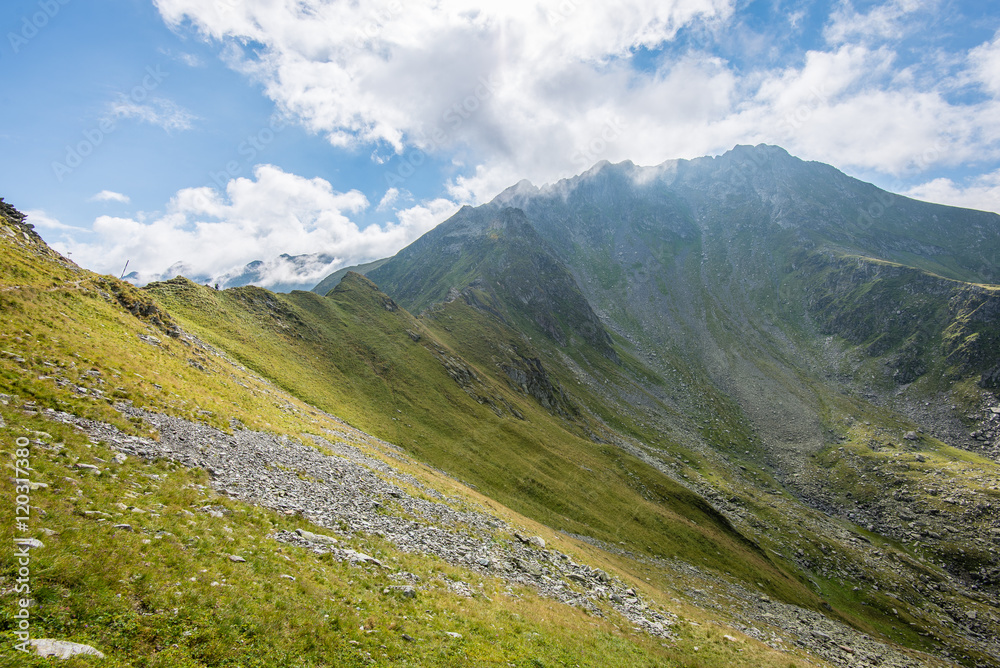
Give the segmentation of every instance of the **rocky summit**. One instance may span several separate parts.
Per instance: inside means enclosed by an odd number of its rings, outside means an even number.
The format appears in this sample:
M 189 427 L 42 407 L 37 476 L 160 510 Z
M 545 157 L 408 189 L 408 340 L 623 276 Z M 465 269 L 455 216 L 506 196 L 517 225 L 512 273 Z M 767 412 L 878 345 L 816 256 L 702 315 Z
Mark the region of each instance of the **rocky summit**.
M 337 272 L 312 290 L 280 294 L 249 285 L 216 290 L 179 277 L 143 287 L 85 271 L 49 248 L 10 204 L 0 209 L 0 437 L 11 462 L 10 506 L 26 506 L 26 519 L 3 523 L 4 540 L 30 553 L 27 593 L 14 551 L 4 551 L 0 587 L 5 640 L 0 655 L 18 665 L 45 665 L 54 648 L 84 648 L 88 665 L 200 665 L 998 666 L 1000 658 L 1000 215 L 910 200 L 768 145 L 650 167 L 601 163 L 579 176 L 542 187 L 522 181 L 483 206 L 464 208 L 393 257 Z

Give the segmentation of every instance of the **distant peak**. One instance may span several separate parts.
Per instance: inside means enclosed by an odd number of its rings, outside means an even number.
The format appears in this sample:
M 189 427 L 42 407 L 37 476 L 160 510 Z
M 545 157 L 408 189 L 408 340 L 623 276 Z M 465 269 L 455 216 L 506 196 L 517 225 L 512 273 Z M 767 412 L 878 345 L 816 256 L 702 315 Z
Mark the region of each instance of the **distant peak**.
M 774 157 L 792 157 L 783 147 L 762 143 L 755 146 L 738 144 L 732 149 L 723 154 L 723 157 L 730 155 L 739 156 L 765 156 L 769 158 Z
M 503 191 L 497 196 L 496 201 L 503 204 L 517 202 L 526 197 L 537 195 L 541 191 L 532 182 L 527 179 L 522 179 L 514 185 L 509 187 Z

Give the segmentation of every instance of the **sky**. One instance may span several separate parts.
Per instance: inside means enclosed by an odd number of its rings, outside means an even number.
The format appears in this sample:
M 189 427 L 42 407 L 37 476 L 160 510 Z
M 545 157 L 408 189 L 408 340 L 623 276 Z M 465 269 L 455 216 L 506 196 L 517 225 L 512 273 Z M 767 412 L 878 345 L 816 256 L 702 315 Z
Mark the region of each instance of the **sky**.
M 930 201 L 1000 212 L 1000 4 L 978 0 L 617 0 L 613 2 L 424 0 L 4 0 L 0 7 L 0 196 L 23 211 L 48 243 L 87 269 L 120 276 L 127 265 L 138 283 L 184 274 L 197 280 L 224 280 L 252 261 L 265 260 L 259 285 L 313 284 L 340 267 L 390 256 L 466 204 L 479 205 L 524 178 L 541 185 L 580 173 L 602 160 L 653 165 L 672 159 L 721 154 L 738 144 L 776 143 L 802 159 L 822 161 L 883 188 Z M 314 255 L 308 264 L 283 261 L 281 255 Z

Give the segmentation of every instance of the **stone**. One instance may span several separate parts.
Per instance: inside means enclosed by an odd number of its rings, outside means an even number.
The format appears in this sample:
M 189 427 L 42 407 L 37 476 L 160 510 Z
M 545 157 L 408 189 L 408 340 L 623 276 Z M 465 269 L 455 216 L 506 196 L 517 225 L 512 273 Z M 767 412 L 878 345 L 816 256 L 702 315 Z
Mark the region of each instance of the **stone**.
M 134 532 L 136 530 L 129 524 L 121 523 L 123 524 L 119 524 L 113 525 L 113 529 L 118 529 L 130 532 Z
M 296 533 L 305 540 L 316 543 L 333 545 L 338 543 L 338 540 L 332 537 L 320 534 L 316 534 L 302 529 L 296 529 Z
M 515 564 L 517 568 L 526 573 L 535 577 L 538 577 L 542 575 L 542 570 L 536 563 L 520 559 L 516 559 Z
M 66 641 L 51 639 L 35 639 L 30 641 L 39 656 L 49 658 L 69 659 L 75 656 L 94 656 L 98 658 L 105 658 L 104 654 L 98 650 L 88 645 Z
M 237 555 L 229 555 L 228 559 L 232 562 L 237 563 L 246 563 L 246 559 Z
M 917 433 L 914 431 L 909 431 L 904 434 L 903 438 L 906 440 L 913 441 L 919 440 L 918 439 Z
M 453 638 L 457 639 L 461 639 L 462 637 L 461 633 L 446 631 L 445 634 Z
M 534 536 L 529 538 L 527 542 L 532 545 L 541 549 L 545 549 L 545 542 L 543 538 L 539 536 Z
M 344 549 L 343 552 L 346 558 L 352 562 L 363 563 L 370 563 L 379 566 L 383 566 L 382 562 L 377 559 L 366 554 L 349 549 Z
M 41 548 L 45 546 L 40 540 L 33 538 L 14 538 L 14 542 L 19 546 L 25 546 L 30 549 L 37 548 Z

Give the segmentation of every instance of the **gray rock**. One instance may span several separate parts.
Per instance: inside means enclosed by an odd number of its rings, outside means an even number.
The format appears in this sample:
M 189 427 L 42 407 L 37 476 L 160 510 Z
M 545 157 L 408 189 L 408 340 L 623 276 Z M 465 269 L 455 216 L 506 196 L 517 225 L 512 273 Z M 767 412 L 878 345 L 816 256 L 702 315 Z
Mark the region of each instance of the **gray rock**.
M 383 563 L 377 559 L 366 554 L 349 549 L 340 550 L 350 562 L 365 563 L 369 563 L 382 567 Z
M 414 587 L 406 585 L 389 586 L 383 590 L 383 593 L 388 594 L 395 594 L 405 598 L 411 599 L 416 597 L 416 591 Z
M 296 529 L 296 533 L 305 540 L 316 543 L 333 545 L 338 543 L 337 539 L 332 537 L 320 534 L 316 534 L 302 529 Z
M 40 540 L 33 538 L 15 538 L 14 541 L 17 545 L 22 546 L 26 546 L 30 549 L 41 548 L 45 546 Z
M 246 559 L 237 555 L 229 555 L 229 560 L 235 563 L 246 563 Z
M 75 656 L 94 656 L 100 658 L 105 658 L 104 654 L 98 650 L 88 645 L 66 641 L 51 639 L 35 639 L 30 641 L 39 656 L 49 658 L 69 659 Z

